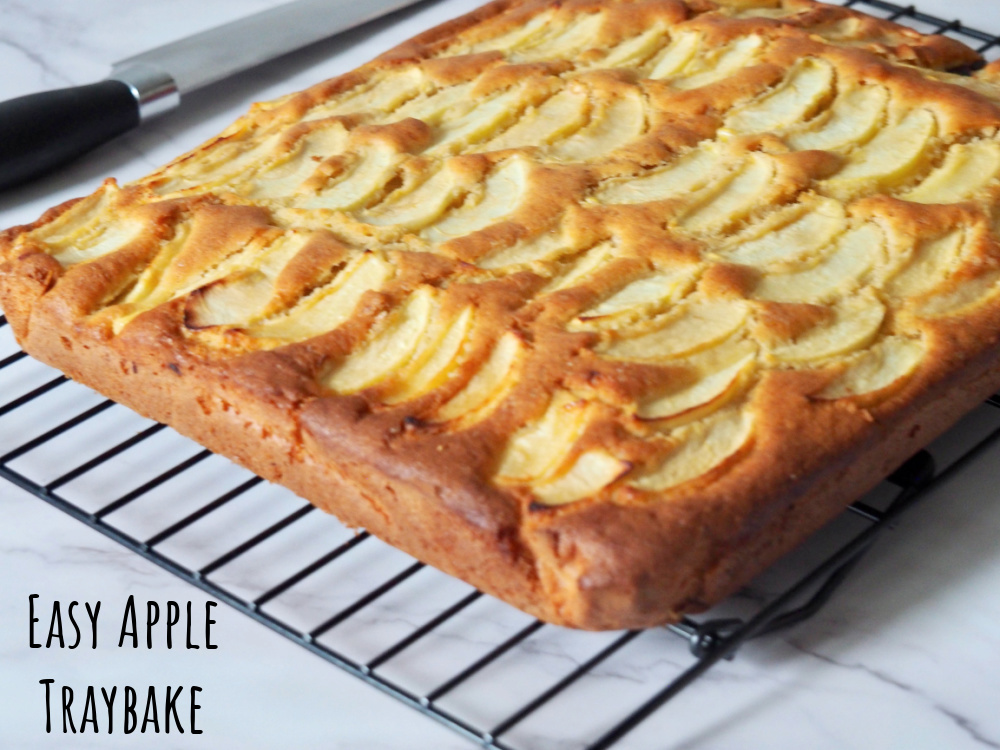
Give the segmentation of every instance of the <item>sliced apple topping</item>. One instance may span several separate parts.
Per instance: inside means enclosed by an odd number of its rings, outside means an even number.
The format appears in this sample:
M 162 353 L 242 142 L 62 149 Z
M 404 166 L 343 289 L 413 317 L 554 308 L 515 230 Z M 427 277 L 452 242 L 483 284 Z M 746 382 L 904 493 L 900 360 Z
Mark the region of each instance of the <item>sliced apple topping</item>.
M 867 223 L 847 231 L 838 238 L 831 252 L 810 268 L 794 273 L 768 275 L 763 278 L 754 291 L 754 298 L 782 302 L 801 302 L 824 303 L 849 294 L 885 255 L 885 234 L 876 224 Z
M 122 313 L 115 316 L 112 325 L 115 334 L 119 333 L 127 324 L 139 314 L 171 299 L 177 295 L 177 285 L 170 283 L 169 279 L 165 282 L 163 277 L 169 277 L 174 270 L 172 263 L 176 256 L 182 251 L 190 233 L 190 224 L 181 224 L 177 228 L 173 237 L 162 244 L 156 256 L 140 274 L 121 302 Z
M 966 233 L 960 229 L 936 239 L 920 243 L 913 251 L 908 261 L 896 275 L 888 280 L 885 286 L 886 291 L 892 296 L 903 299 L 921 296 L 945 281 L 949 275 L 955 271 L 959 263 Z
M 438 126 L 446 120 L 453 120 L 469 111 L 475 104 L 475 98 L 470 95 L 474 84 L 469 82 L 441 88 L 426 96 L 420 96 L 410 100 L 391 113 L 391 120 L 395 122 L 408 118 L 415 118 L 433 126 Z
M 884 118 L 889 99 L 888 90 L 882 86 L 868 85 L 852 89 L 837 96 L 826 117 L 817 118 L 815 123 L 788 136 L 786 140 L 796 149 L 837 151 L 866 143 L 878 132 Z
M 353 393 L 373 386 L 409 364 L 419 349 L 437 306 L 433 293 L 428 287 L 421 287 L 408 298 L 404 305 L 392 311 L 362 348 L 345 357 L 340 363 L 324 380 L 324 385 L 339 393 Z
M 588 403 L 564 391 L 557 391 L 542 417 L 517 431 L 508 442 L 497 470 L 497 480 L 506 484 L 522 484 L 542 481 L 555 475 L 563 465 L 586 428 L 592 409 Z
M 577 14 L 570 21 L 550 25 L 544 35 L 535 37 L 511 49 L 508 54 L 510 59 L 516 61 L 526 61 L 544 59 L 571 59 L 584 50 L 594 46 L 601 26 L 604 21 L 604 12 Z
M 661 79 L 668 78 L 677 74 L 689 64 L 700 47 L 701 41 L 701 35 L 693 32 L 680 32 L 672 37 L 671 41 L 655 63 L 649 75 L 653 79 Z
M 542 504 L 553 506 L 563 505 L 596 495 L 604 488 L 627 474 L 631 468 L 631 464 L 615 457 L 605 450 L 595 449 L 583 453 L 565 473 L 550 481 L 534 485 L 531 490 Z
M 505 126 L 518 120 L 520 114 L 529 103 L 528 94 L 524 86 L 514 86 L 500 94 L 480 103 L 466 114 L 443 126 L 434 146 L 426 151 L 430 155 L 442 155 L 466 150 L 470 144 L 474 144 L 489 138 Z
M 491 151 L 547 144 L 568 136 L 587 124 L 589 109 L 589 93 L 587 87 L 577 81 L 570 81 L 563 89 L 542 103 L 536 108 L 531 108 L 513 125 L 484 144 L 478 150 Z
M 960 202 L 976 196 L 980 191 L 1000 175 L 1000 144 L 988 139 L 966 144 L 960 143 L 951 146 L 943 163 L 916 187 L 900 196 L 905 200 L 925 204 L 947 204 Z
M 916 313 L 923 317 L 942 317 L 970 312 L 975 308 L 995 299 L 1000 292 L 1000 272 L 994 271 L 981 274 L 972 280 L 965 280 L 960 284 L 946 291 L 940 291 L 921 302 Z
M 741 238 L 732 243 L 731 249 L 724 249 L 719 253 L 729 261 L 740 264 L 761 267 L 791 263 L 812 255 L 831 244 L 848 226 L 845 210 L 841 204 L 829 199 L 819 199 L 810 204 L 798 204 L 783 215 L 775 218 L 780 221 L 792 220 L 785 224 L 772 225 L 769 221 L 755 227 L 755 235 L 751 238 Z
M 442 421 L 462 420 L 463 424 L 480 419 L 491 411 L 504 399 L 515 383 L 514 373 L 524 350 L 523 342 L 515 334 L 508 332 L 501 337 L 492 350 L 488 358 L 469 380 L 463 389 L 436 411 L 435 419 Z
M 267 308 L 273 296 L 275 284 L 283 268 L 310 241 L 310 234 L 305 232 L 290 232 L 281 236 L 261 252 L 237 252 L 198 281 L 199 287 L 187 303 L 185 321 L 191 328 L 202 328 L 221 325 L 246 326 Z
M 594 104 L 589 123 L 566 139 L 550 147 L 550 155 L 556 159 L 572 161 L 581 161 L 595 159 L 606 155 L 638 138 L 644 132 L 646 125 L 645 106 L 642 95 L 637 88 L 625 88 L 612 97 L 600 97 Z
M 478 260 L 476 264 L 480 267 L 486 269 L 507 269 L 512 267 L 529 265 L 538 262 L 553 261 L 572 251 L 572 243 L 564 237 L 562 233 L 552 231 L 498 250 Z
M 694 372 L 693 384 L 670 393 L 641 401 L 636 412 L 639 418 L 645 420 L 690 420 L 699 418 L 724 406 L 743 389 L 756 368 L 757 347 L 753 342 L 734 339 L 727 344 L 723 344 L 689 358 L 685 362 Z
M 391 225 L 410 231 L 418 230 L 437 220 L 455 203 L 463 196 L 470 186 L 463 181 L 461 172 L 452 168 L 454 162 L 445 162 L 437 171 L 416 188 L 398 197 L 394 195 L 365 212 L 359 214 L 358 219 L 368 224 L 383 226 Z
M 299 139 L 288 153 L 280 157 L 258 172 L 256 181 L 249 193 L 252 198 L 260 199 L 275 198 L 291 194 L 309 177 L 315 172 L 321 160 L 344 152 L 348 141 L 348 131 L 338 122 L 327 127 L 314 130 L 307 135 Z
M 925 347 L 922 341 L 898 336 L 889 336 L 865 352 L 852 359 L 843 373 L 816 395 L 817 398 L 829 400 L 872 393 L 901 383 L 917 369 L 925 355 Z
M 310 209 L 330 209 L 347 211 L 359 208 L 372 201 L 383 188 L 395 176 L 404 156 L 386 145 L 378 144 L 360 151 L 358 160 L 352 169 L 337 180 L 317 193 L 302 197 L 295 202 L 298 207 Z
M 615 256 L 615 243 L 611 241 L 606 241 L 597 244 L 580 255 L 569 267 L 559 274 L 542 290 L 549 293 L 571 288 L 583 282 L 593 273 Z
M 217 143 L 214 147 L 200 152 L 197 157 L 183 160 L 170 167 L 160 175 L 155 175 L 149 184 L 155 193 L 164 197 L 188 191 L 202 193 L 222 187 L 232 187 L 245 181 L 259 168 L 274 160 L 285 134 L 279 131 L 264 137 L 252 138 L 250 133 L 235 134 Z
M 518 208 L 530 182 L 531 163 L 522 157 L 516 156 L 501 162 L 485 179 L 481 197 L 477 200 L 468 197 L 464 204 L 454 209 L 443 218 L 422 231 L 422 236 L 432 242 L 442 242 L 472 233 L 504 219 Z
M 735 408 L 721 411 L 705 420 L 687 425 L 672 432 L 670 436 L 680 443 L 659 467 L 634 480 L 634 485 L 642 489 L 652 491 L 662 491 L 704 475 L 740 451 L 751 440 L 753 423 L 749 414 Z
M 367 112 L 392 112 L 405 102 L 415 97 L 429 87 L 425 74 L 419 67 L 414 66 L 407 69 L 394 69 L 389 74 L 376 73 L 374 79 L 366 85 L 362 85 L 334 98 L 331 102 L 322 104 L 309 112 L 306 119 L 313 120 L 331 116 Z
M 506 53 L 531 44 L 551 29 L 553 11 L 547 11 L 536 14 L 525 23 L 515 25 L 513 29 L 503 34 L 485 39 L 472 45 L 468 51 L 474 53 L 496 50 Z M 459 49 L 451 52 L 460 53 Z
M 655 24 L 639 35 L 627 39 L 611 49 L 605 57 L 595 64 L 603 68 L 628 67 L 635 67 L 640 66 L 659 50 L 666 34 L 666 28 L 660 24 Z
M 281 339 L 285 341 L 300 341 L 331 331 L 349 319 L 365 292 L 381 288 L 393 275 L 394 269 L 379 253 L 366 252 L 353 261 L 336 276 L 332 282 L 314 291 L 284 313 L 247 325 L 247 332 L 256 337 Z
M 34 231 L 33 237 L 45 243 L 64 267 L 93 259 L 122 246 L 127 240 L 117 244 L 117 238 L 122 236 L 121 232 L 142 229 L 131 222 L 128 229 L 112 230 L 107 229 L 107 219 L 120 192 L 116 185 L 105 185 L 92 195 L 78 202 L 49 223 Z
M 640 361 L 657 361 L 689 355 L 713 346 L 728 338 L 744 325 L 748 312 L 748 304 L 742 300 L 694 300 L 690 298 L 665 316 L 658 330 L 638 336 L 615 341 L 606 347 L 604 353 L 613 358 Z
M 45 243 L 53 249 L 51 253 L 64 268 L 88 262 L 109 254 L 123 247 L 141 236 L 146 228 L 146 223 L 133 217 L 113 223 L 106 223 L 99 230 L 92 227 L 80 227 L 77 233 L 69 232 L 54 240 L 50 239 Z
M 915 109 L 906 114 L 899 122 L 882 129 L 872 140 L 849 155 L 847 165 L 836 175 L 822 183 L 822 188 L 839 192 L 856 190 L 863 186 L 882 188 L 893 185 L 910 177 L 923 161 L 925 152 L 937 129 L 936 117 L 927 109 Z
M 630 283 L 595 306 L 580 314 L 569 328 L 614 328 L 623 326 L 638 318 L 647 318 L 659 313 L 663 308 L 684 296 L 694 284 L 700 266 L 693 264 L 667 269 Z
M 815 58 L 806 58 L 795 65 L 786 78 L 780 85 L 759 99 L 745 106 L 734 108 L 725 119 L 724 126 L 734 133 L 752 133 L 779 132 L 808 120 L 823 104 L 831 94 L 834 84 L 834 69 L 829 63 Z
M 826 324 L 813 327 L 793 340 L 773 342 L 769 347 L 770 356 L 779 363 L 797 364 L 846 354 L 866 348 L 877 338 L 885 316 L 885 308 L 873 291 L 869 289 L 841 301 L 830 308 L 832 315 Z
M 739 39 L 714 54 L 704 55 L 694 63 L 690 64 L 679 75 L 672 77 L 671 84 L 678 89 L 687 90 L 705 86 L 728 77 L 737 71 L 749 65 L 763 47 L 764 41 L 761 36 L 751 35 Z
M 727 226 L 744 219 L 759 205 L 762 197 L 766 195 L 775 175 L 776 168 L 773 158 L 764 154 L 754 153 L 747 159 L 742 168 L 729 179 L 722 181 L 689 211 L 679 222 L 681 226 L 690 231 L 709 231 Z
M 419 354 L 393 375 L 394 385 L 385 397 L 386 403 L 397 403 L 414 399 L 439 387 L 447 381 L 461 363 L 464 353 L 473 330 L 474 318 L 473 307 L 465 307 L 452 321 L 438 319 L 421 344 Z
M 712 142 L 693 150 L 665 168 L 622 180 L 613 180 L 603 184 L 594 195 L 595 200 L 604 204 L 635 204 L 686 196 L 725 176 L 738 162 L 728 151 L 716 143 Z

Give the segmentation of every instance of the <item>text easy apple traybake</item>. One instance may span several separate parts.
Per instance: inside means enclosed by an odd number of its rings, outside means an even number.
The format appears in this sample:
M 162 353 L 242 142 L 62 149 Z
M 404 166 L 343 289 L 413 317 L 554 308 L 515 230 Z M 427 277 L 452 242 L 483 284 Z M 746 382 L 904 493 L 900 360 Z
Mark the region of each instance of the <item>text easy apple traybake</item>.
M 345 520 L 548 621 L 588 628 L 648 627 L 707 606 L 747 582 L 1000 385 L 1000 135 L 1000 91 L 988 74 L 968 79 L 942 71 L 976 63 L 976 55 L 958 43 L 806 0 L 739 2 L 692 0 L 528 2 L 502 0 L 423 35 L 354 72 L 254 110 L 217 138 L 135 184 L 104 187 L 1 236 L 2 305 L 24 349 L 78 379 L 288 487 Z

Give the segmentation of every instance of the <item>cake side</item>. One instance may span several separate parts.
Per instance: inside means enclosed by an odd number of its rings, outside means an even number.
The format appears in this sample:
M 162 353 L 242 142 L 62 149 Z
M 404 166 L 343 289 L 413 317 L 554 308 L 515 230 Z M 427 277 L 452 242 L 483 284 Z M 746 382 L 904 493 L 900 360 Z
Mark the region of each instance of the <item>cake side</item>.
M 813 3 L 494 3 L 342 77 L 255 110 L 217 139 L 130 186 L 108 183 L 95 194 L 0 238 L 0 301 L 26 351 L 425 560 L 550 621 L 593 629 L 655 625 L 717 601 L 821 525 L 998 386 L 995 351 L 1000 332 L 996 224 L 1000 147 L 996 88 L 898 62 L 950 68 L 975 58 L 953 44 Z

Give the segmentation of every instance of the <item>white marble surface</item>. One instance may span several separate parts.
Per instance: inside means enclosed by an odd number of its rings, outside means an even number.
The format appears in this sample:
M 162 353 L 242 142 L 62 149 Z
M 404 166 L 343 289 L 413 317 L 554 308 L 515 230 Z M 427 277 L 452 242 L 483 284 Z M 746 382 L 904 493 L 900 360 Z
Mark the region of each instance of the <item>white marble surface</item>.
M 0 746 L 15 748 L 460 748 L 474 746 L 226 606 L 214 609 L 216 651 L 117 648 L 125 599 L 194 602 L 198 612 L 207 598 L 202 593 L 8 483 L 0 483 Z M 802 626 L 745 647 L 734 662 L 722 664 L 626 738 L 621 748 L 1000 748 L 1000 500 L 996 478 L 998 445 L 934 491 L 870 553 L 846 587 L 820 615 Z M 324 44 L 189 97 L 184 109 L 103 148 L 58 174 L 0 197 L 0 227 L 32 220 L 50 204 L 90 191 L 109 173 L 127 181 L 219 131 L 256 99 L 271 97 L 348 69 L 393 43 L 475 4 L 461 0 L 441 0 L 341 40 Z M 278 3 L 273 0 L 172 0 L 97 0 L 69 5 L 55 0 L 3 0 L 0 4 L 0 98 L 101 78 L 114 60 L 196 30 Z M 561 699 L 504 737 L 522 748 L 579 748 L 691 661 L 677 639 L 661 630 L 640 637 Z M 65 736 L 45 733 L 43 677 L 72 686 L 82 702 L 85 687 L 200 685 L 199 735 L 122 734 L 120 712 L 109 736 L 103 706 L 97 713 L 102 735 Z M 488 727 L 609 642 L 610 636 L 544 628 L 505 658 L 441 701 L 441 707 Z M 483 598 L 418 645 L 385 664 L 380 673 L 416 691 L 427 691 L 531 620 L 503 605 Z M 320 639 L 363 662 L 469 592 L 469 587 L 424 569 L 389 595 Z M 350 554 L 266 605 L 266 611 L 308 629 L 411 561 L 370 539 Z M 351 534 L 315 512 L 262 548 L 215 572 L 210 579 L 249 599 Z M 285 492 L 262 484 L 159 548 L 196 566 L 302 504 Z M 214 457 L 108 519 L 142 539 L 244 480 L 247 475 Z M 115 473 L 92 471 L 60 489 L 61 494 L 92 510 L 198 450 L 167 431 L 118 458 Z M 13 462 L 15 470 L 44 483 L 147 424 L 116 406 L 88 424 Z M 29 649 L 28 594 L 40 594 L 37 631 L 47 632 L 50 602 L 102 601 L 98 649 Z M 97 402 L 97 398 L 71 383 L 0 419 L 0 454 Z M 0 404 L 53 376 L 27 359 L 0 371 Z M 926 0 L 926 11 L 1000 28 L 982 1 Z M 960 443 L 1000 422 L 1000 414 L 984 409 L 950 437 Z M 794 566 L 790 562 L 756 584 L 755 592 L 773 589 Z M 843 530 L 837 527 L 802 556 L 814 557 Z M 0 359 L 14 350 L 8 329 L 0 329 Z

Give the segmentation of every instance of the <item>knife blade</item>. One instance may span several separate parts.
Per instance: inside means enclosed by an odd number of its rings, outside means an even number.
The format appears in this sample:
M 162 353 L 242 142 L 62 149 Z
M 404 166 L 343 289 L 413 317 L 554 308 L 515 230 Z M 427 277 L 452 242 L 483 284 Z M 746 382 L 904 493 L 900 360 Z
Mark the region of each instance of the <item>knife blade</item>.
M 167 44 L 115 63 L 107 79 L 96 83 L 27 95 L 0 103 L 0 190 L 7 189 L 49 172 L 150 119 L 178 107 L 185 94 L 417 2 L 419 0 L 295 0 Z

